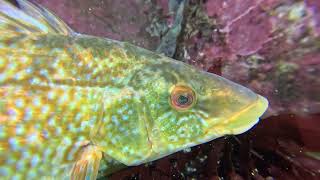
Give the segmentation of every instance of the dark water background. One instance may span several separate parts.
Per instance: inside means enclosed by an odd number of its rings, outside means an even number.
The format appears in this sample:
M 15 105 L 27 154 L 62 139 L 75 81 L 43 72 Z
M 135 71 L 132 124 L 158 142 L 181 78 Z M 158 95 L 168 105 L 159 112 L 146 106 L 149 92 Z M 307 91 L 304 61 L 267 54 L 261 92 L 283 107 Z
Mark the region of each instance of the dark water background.
M 314 0 L 161 0 L 31 0 L 53 11 L 77 32 L 127 41 L 139 46 L 166 54 L 178 60 L 186 62 L 206 71 L 218 74 L 246 86 L 267 97 L 270 103 L 270 108 L 259 124 L 248 132 L 238 136 L 226 137 L 192 148 L 190 152 L 180 152 L 150 164 L 127 168 L 112 175 L 108 178 L 115 179 L 217 179 L 221 178 L 226 179 L 320 179 L 320 71 L 320 0 Z

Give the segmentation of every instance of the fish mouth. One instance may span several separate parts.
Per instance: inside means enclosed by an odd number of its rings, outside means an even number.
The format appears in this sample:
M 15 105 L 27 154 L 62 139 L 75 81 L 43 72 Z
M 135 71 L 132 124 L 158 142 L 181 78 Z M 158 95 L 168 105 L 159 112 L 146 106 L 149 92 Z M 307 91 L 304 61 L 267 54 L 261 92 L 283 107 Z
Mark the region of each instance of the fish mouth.
M 245 132 L 252 128 L 253 126 L 259 122 L 259 117 L 261 117 L 267 109 L 269 104 L 267 99 L 259 95 L 257 95 L 257 97 L 255 101 L 251 104 L 247 106 L 240 111 L 230 117 L 226 120 L 221 123 L 216 124 L 211 127 L 209 127 L 206 133 L 206 138 L 202 139 L 200 143 L 204 143 L 225 135 L 237 135 Z
M 232 135 L 240 134 L 250 129 L 257 123 L 258 123 L 259 119 L 264 113 L 267 110 L 268 106 L 268 100 L 265 98 L 259 95 L 257 95 L 257 100 L 253 103 L 242 110 L 238 113 L 234 115 L 228 120 L 227 127 Z

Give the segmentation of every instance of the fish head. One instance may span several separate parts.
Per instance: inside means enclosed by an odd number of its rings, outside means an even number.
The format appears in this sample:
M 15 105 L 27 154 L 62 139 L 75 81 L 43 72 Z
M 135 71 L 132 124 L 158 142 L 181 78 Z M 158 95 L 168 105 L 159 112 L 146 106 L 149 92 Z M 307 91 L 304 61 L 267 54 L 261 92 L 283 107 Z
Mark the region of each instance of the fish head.
M 259 121 L 259 117 L 265 112 L 268 106 L 268 101 L 263 97 L 257 94 L 245 87 L 219 76 L 199 70 L 187 64 L 178 61 L 168 60 L 159 59 L 154 66 L 150 65 L 139 72 L 144 81 L 136 81 L 136 84 L 143 88 L 142 93 L 145 99 L 143 106 L 145 107 L 145 120 L 148 137 L 152 150 L 151 154 L 145 161 L 151 161 L 168 155 L 183 149 L 207 142 L 225 135 L 234 135 L 242 133 L 250 129 Z
M 121 62 L 126 60 L 130 63 L 134 62 L 134 68 L 123 82 L 119 91 L 115 91 L 114 95 L 110 96 L 114 101 L 107 97 L 104 103 L 105 111 L 103 115 L 106 123 L 98 126 L 99 131 L 93 135 L 95 144 L 99 145 L 107 155 L 128 166 L 137 165 L 155 160 L 189 147 L 204 143 L 223 136 L 243 133 L 255 125 L 268 106 L 268 101 L 263 97 L 255 93 L 249 89 L 219 76 L 202 71 L 187 64 L 125 43 L 121 48 L 117 48 L 117 53 L 111 52 L 113 60 Z M 124 53 L 125 48 L 125 55 L 118 57 L 119 52 Z

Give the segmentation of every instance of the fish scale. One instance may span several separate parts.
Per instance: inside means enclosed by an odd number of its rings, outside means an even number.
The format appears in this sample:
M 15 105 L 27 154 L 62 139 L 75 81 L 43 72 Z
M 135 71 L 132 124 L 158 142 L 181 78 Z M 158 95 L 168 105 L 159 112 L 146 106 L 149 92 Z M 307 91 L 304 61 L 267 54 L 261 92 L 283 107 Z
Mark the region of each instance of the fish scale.
M 1 97 L 3 97 L 0 102 L 1 110 L 0 116 L 3 122 L 12 124 L 5 127 L 2 132 L 6 136 L 1 136 L 0 140 L 3 147 L 7 147 L 7 150 L 16 152 L 15 155 L 29 163 L 24 164 L 20 162 L 19 171 L 26 173 L 30 171 L 33 177 L 30 161 L 32 162 L 32 157 L 43 157 L 43 151 L 47 148 L 53 147 L 51 155 L 45 158 L 37 160 L 37 164 L 49 164 L 55 159 L 53 166 L 66 163 L 69 161 L 74 161 L 77 153 L 75 152 L 73 157 L 67 157 L 71 151 L 79 151 L 81 146 L 73 147 L 73 144 L 80 144 L 90 140 L 89 135 L 92 127 L 98 119 L 99 109 L 101 112 L 101 103 L 98 103 L 106 93 L 104 89 L 108 86 L 98 84 L 113 83 L 108 79 L 98 78 L 101 73 L 96 68 L 104 71 L 108 71 L 107 64 L 103 67 L 102 63 L 93 62 L 91 69 L 80 64 L 87 64 L 88 58 L 93 57 L 89 50 L 83 47 L 84 53 L 76 59 L 71 58 L 72 54 L 65 50 L 61 45 L 66 47 L 71 45 L 62 43 L 58 40 L 56 45 L 51 42 L 49 46 L 55 46 L 56 48 L 52 50 L 44 44 L 40 45 L 38 41 L 34 39 L 19 39 L 21 40 L 13 42 L 17 45 L 7 44 L 6 47 L 11 46 L 18 47 L 22 49 L 0 48 L 2 63 L 2 67 L 7 71 L 2 71 L 1 75 Z M 18 162 L 10 169 L 0 167 L 0 172 L 9 176 L 14 175 Z M 88 82 L 86 76 L 96 70 L 96 83 Z M 29 158 L 23 158 L 20 152 L 29 152 L 33 156 Z M 36 42 L 37 48 L 28 51 L 24 50 Z M 2 149 L 0 155 L 3 163 L 7 153 Z M 24 124 L 22 128 L 17 129 L 16 125 Z M 31 142 L 35 142 L 32 146 L 28 146 Z M 59 154 L 55 149 L 60 149 Z M 76 45 L 78 50 L 80 51 L 80 47 Z M 74 69 L 70 66 L 78 66 Z M 49 52 L 47 56 L 44 52 Z M 115 63 L 112 67 L 117 67 Z M 93 81 L 92 76 L 89 80 Z M 75 150 L 73 148 L 79 148 Z
M 93 117 L 97 114 L 96 109 L 98 109 L 96 103 L 88 101 L 87 95 L 98 91 L 81 90 L 77 89 L 77 93 L 72 95 L 77 97 L 70 96 L 67 98 L 63 97 L 74 87 L 66 88 L 57 88 L 59 87 L 48 90 L 35 90 L 23 88 L 3 88 L 3 90 L 8 92 L 1 101 L 7 103 L 2 103 L 2 107 L 0 116 L 4 119 L 10 119 L 9 123 L 13 126 L 6 126 L 3 130 L 5 136 L 0 139 L 8 149 L 7 150 L 12 151 L 16 149 L 17 153 L 22 152 L 26 149 L 33 155 L 37 155 L 41 156 L 44 149 L 51 147 L 53 150 L 58 149 L 63 150 L 58 146 L 72 146 L 73 144 L 88 141 L 91 127 L 98 119 Z M 66 149 L 60 156 L 63 156 L 60 161 L 55 162 L 61 164 L 66 163 L 66 158 L 64 158 L 70 150 Z M 44 164 L 47 163 L 52 162 L 53 158 L 57 156 L 57 151 L 48 159 L 42 159 Z M 23 124 L 23 129 L 18 129 L 14 126 L 19 124 Z M 48 96 L 49 92 L 57 94 L 49 98 Z M 1 159 L 5 157 L 6 153 L 2 152 L 0 155 Z M 15 101 L 20 100 L 24 101 L 21 105 Z M 70 105 L 71 101 L 78 105 L 75 106 Z M 87 119 L 90 123 L 85 123 L 82 119 Z M 19 143 L 12 143 L 12 137 L 14 141 L 19 141 Z M 73 160 L 76 156 L 72 158 L 68 158 L 68 160 Z M 90 98 L 92 101 L 96 99 Z M 19 149 L 20 147 L 24 149 Z
M 43 7 L 32 4 L 24 0 L 16 0 L 20 8 L 15 7 L 5 1 L 0 0 L 0 173 L 1 179 L 43 179 L 47 178 L 64 179 L 96 179 L 99 169 L 103 168 L 103 174 L 108 174 L 124 166 L 133 166 L 152 161 L 193 146 L 204 143 L 225 135 L 243 133 L 255 125 L 268 106 L 266 99 L 250 90 L 219 76 L 200 71 L 186 64 L 124 42 L 80 34 L 73 31 L 62 21 Z M 182 97 L 188 104 L 183 106 L 172 97 Z
M 53 149 L 51 155 L 39 160 L 38 164 L 51 164 L 51 168 L 61 164 L 73 162 L 76 160 L 77 152 L 81 150 L 81 146 L 77 146 L 73 147 L 73 144 L 83 144 L 90 141 L 90 135 L 93 125 L 97 123 L 102 106 L 101 101 L 106 96 L 110 96 L 116 92 L 120 91 L 116 86 L 122 82 L 120 86 L 124 86 L 122 79 L 129 78 L 130 69 L 129 68 L 131 63 L 126 63 L 125 60 L 132 62 L 127 56 L 126 52 L 118 44 L 110 45 L 105 43 L 99 50 L 103 52 L 103 59 L 99 57 L 96 49 L 88 48 L 91 44 L 75 37 L 74 39 L 53 35 L 51 36 L 42 36 L 26 38 L 18 38 L 14 41 L 7 41 L 4 48 L 0 48 L 0 53 L 2 61 L 2 68 L 6 70 L 0 74 L 1 80 L 1 97 L 5 97 L 0 100 L 1 111 L 0 118 L 13 126 L 7 126 L 2 132 L 6 135 L 0 139 L 2 146 L 8 147 L 7 150 L 11 150 L 23 147 L 24 149 L 18 149 L 17 154 L 25 149 L 34 156 L 44 157 L 43 153 L 48 147 Z M 19 167 L 19 171 L 24 172 L 28 175 L 32 158 L 24 158 L 19 156 L 27 162 L 24 166 Z M 15 173 L 16 165 L 9 169 L 0 167 L 0 172 L 11 177 Z M 23 132 L 18 135 L 14 127 L 19 124 L 23 124 Z M 26 146 L 31 142 L 28 137 L 34 135 L 35 147 Z M 20 141 L 14 146 L 10 146 L 10 137 L 18 137 L 13 141 Z M 0 159 L 5 159 L 6 153 L 4 150 L 0 155 Z M 69 156 L 71 151 L 75 151 L 73 157 Z M 95 41 L 91 41 L 96 47 L 98 39 Z M 56 172 L 55 176 L 64 171 L 62 170 Z M 27 48 L 36 45 L 31 50 Z M 41 171 L 35 173 L 42 175 Z M 135 67 L 140 66 L 136 62 Z M 116 139 L 117 135 L 112 135 Z M 32 176 L 34 171 L 30 171 Z M 128 71 L 124 72 L 125 67 Z M 87 66 L 90 61 L 90 66 Z

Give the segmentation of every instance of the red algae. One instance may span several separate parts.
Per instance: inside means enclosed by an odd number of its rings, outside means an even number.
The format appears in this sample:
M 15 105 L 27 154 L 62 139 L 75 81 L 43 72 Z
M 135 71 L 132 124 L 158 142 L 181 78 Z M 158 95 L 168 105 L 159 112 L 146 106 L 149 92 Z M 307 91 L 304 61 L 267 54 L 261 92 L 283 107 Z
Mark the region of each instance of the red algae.
M 263 44 L 267 41 L 271 33 L 271 24 L 266 13 L 260 8 L 256 8 L 245 15 L 235 22 L 230 25 L 230 30 L 228 34 L 227 45 L 228 43 L 232 52 L 236 54 L 244 56 L 249 55 L 254 53 L 261 48 Z
M 140 46 L 151 49 L 154 49 L 156 44 L 160 41 L 157 37 L 152 37 L 145 30 L 151 22 L 151 15 L 155 7 L 151 7 L 151 5 L 143 1 L 111 0 L 97 0 L 93 1 L 79 0 L 72 1 L 64 0 L 57 0 L 53 1 L 47 0 L 30 0 L 33 2 L 40 4 L 56 13 L 61 18 L 72 28 L 78 32 L 99 36 L 106 37 L 117 40 L 128 41 Z
M 313 24 L 314 31 L 318 37 L 320 34 L 320 2 L 316 0 L 307 0 L 305 1 L 312 15 L 312 26 Z

